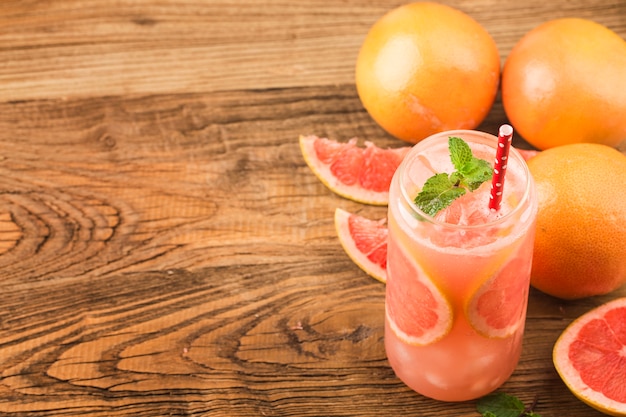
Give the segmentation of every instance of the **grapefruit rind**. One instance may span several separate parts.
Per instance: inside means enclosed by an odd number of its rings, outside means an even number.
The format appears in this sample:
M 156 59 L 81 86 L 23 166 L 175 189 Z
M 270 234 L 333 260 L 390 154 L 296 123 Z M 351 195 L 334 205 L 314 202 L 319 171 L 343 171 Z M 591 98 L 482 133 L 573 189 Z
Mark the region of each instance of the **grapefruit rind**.
M 368 259 L 366 254 L 362 253 L 358 248 L 350 232 L 349 225 L 349 219 L 352 214 L 344 210 L 337 208 L 335 211 L 334 221 L 337 234 L 342 247 L 346 253 L 355 264 L 370 276 L 383 283 L 386 283 L 387 275 L 386 269 Z
M 569 355 L 569 349 L 571 345 L 577 338 L 582 328 L 591 321 L 597 319 L 602 319 L 610 311 L 616 308 L 626 308 L 626 297 L 608 302 L 584 314 L 575 320 L 564 330 L 555 343 L 553 350 L 553 362 L 557 372 L 567 387 L 577 398 L 591 407 L 605 414 L 613 416 L 626 416 L 626 403 L 614 400 L 595 390 L 588 386 L 583 380 L 579 372 L 572 364 Z M 626 369 L 622 369 L 618 372 L 624 379 L 626 384 Z M 626 345 L 622 346 L 621 355 L 626 356 Z
M 435 300 L 438 307 L 437 312 L 437 324 L 420 336 L 415 336 L 407 334 L 396 322 L 390 310 L 388 301 L 385 304 L 386 316 L 388 320 L 389 326 L 396 336 L 405 343 L 415 346 L 424 346 L 429 345 L 438 341 L 448 334 L 452 328 L 454 315 L 452 306 L 444 294 L 437 286 L 432 279 L 429 278 L 425 272 L 403 249 L 399 244 L 397 248 L 403 252 L 403 256 L 407 261 L 411 263 L 414 269 L 420 273 L 415 274 L 420 283 L 428 289 Z
M 315 141 L 322 139 L 314 135 L 300 135 L 299 141 L 301 152 L 306 163 L 320 181 L 328 188 L 336 194 L 348 199 L 365 204 L 371 205 L 384 206 L 388 204 L 389 197 L 389 193 L 388 189 L 381 191 L 370 190 L 363 187 L 360 183 L 350 184 L 346 184 L 342 182 L 335 176 L 331 170 L 331 165 L 320 160 L 317 156 L 315 148 Z M 408 147 L 403 147 L 390 150 L 400 156 L 404 156 L 410 148 Z M 372 144 L 367 141 L 366 145 L 378 149 Z M 349 146 L 354 146 L 351 142 Z

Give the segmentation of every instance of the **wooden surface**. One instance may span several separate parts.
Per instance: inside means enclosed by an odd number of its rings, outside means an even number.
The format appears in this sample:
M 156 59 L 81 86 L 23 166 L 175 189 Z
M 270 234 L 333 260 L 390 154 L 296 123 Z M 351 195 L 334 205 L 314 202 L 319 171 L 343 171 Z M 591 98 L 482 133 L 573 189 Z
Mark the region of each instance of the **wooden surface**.
M 356 136 L 387 147 L 403 145 L 379 129 L 362 108 L 355 91 L 353 69 L 357 51 L 371 23 L 401 1 L 164 0 L 3 0 L 0 4 L 0 390 L 0 415 L 49 416 L 477 416 L 474 402 L 448 404 L 420 397 L 401 383 L 389 367 L 383 347 L 384 286 L 363 274 L 345 255 L 334 233 L 333 212 L 337 206 L 372 218 L 383 217 L 386 209 L 362 206 L 332 195 L 305 166 L 296 140 L 299 134 L 313 133 L 343 140 Z M 538 395 L 537 412 L 544 416 L 588 417 L 601 415 L 573 397 L 555 373 L 551 360 L 551 346 L 569 322 L 592 307 L 626 293 L 623 289 L 604 297 L 565 303 L 532 290 L 523 355 L 516 371 L 502 389 L 528 402 Z M 462 0 L 445 2 L 472 15 L 493 34 L 504 60 L 516 40 L 540 22 L 565 15 L 592 18 L 626 37 L 626 1 Z M 506 119 L 499 101 L 481 128 L 493 133 Z

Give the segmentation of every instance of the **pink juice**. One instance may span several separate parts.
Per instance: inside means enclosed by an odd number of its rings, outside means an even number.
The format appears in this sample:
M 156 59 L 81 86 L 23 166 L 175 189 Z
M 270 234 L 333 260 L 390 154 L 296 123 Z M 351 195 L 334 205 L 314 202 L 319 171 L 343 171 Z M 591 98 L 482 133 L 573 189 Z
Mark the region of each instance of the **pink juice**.
M 512 148 L 509 156 L 501 209 L 497 212 L 489 210 L 490 180 L 472 193 L 468 192 L 431 218 L 416 207 L 414 199 L 427 179 L 435 173 L 454 172 L 448 148 L 448 137 L 461 137 L 469 144 L 475 156 L 493 163 L 498 139 L 494 136 L 474 131 L 451 131 L 434 135 L 415 145 L 395 174 L 390 190 L 388 222 L 389 230 L 386 299 L 385 344 L 388 359 L 397 376 L 415 391 L 431 398 L 447 401 L 461 401 L 480 397 L 496 389 L 510 377 L 519 360 L 524 330 L 537 206 L 532 180 L 523 158 Z

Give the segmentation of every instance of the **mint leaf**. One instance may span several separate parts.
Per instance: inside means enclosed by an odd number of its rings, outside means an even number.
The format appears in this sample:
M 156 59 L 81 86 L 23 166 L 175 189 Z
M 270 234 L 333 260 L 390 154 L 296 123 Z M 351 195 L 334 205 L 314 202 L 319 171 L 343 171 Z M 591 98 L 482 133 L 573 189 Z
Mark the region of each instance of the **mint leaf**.
M 450 205 L 456 199 L 465 194 L 467 190 L 474 191 L 483 183 L 491 179 L 493 174 L 493 170 L 489 162 L 474 157 L 470 147 L 461 137 L 449 137 L 448 144 L 451 161 L 456 171 L 450 174 L 438 173 L 428 179 L 414 201 L 420 209 L 431 216 Z
M 472 191 L 476 190 L 483 182 L 491 180 L 493 174 L 493 170 L 491 166 L 487 161 L 475 158 L 473 158 L 464 168 L 465 183 L 467 184 L 468 188 Z
M 471 149 L 467 143 L 462 139 L 458 137 L 449 137 L 449 142 L 448 142 L 450 153 L 452 163 L 456 170 L 462 172 L 464 167 L 468 163 L 473 159 L 473 155 Z
M 533 411 L 533 409 L 536 404 L 536 398 L 530 407 L 525 407 L 523 403 L 517 397 L 509 395 L 505 393 L 500 392 L 496 393 L 490 394 L 479 399 L 477 403 L 477 411 L 484 417 L 542 417 Z
M 477 410 L 485 417 L 518 417 L 524 413 L 525 409 L 524 404 L 517 398 L 504 393 L 494 393 L 481 398 L 477 401 Z
M 414 200 L 420 209 L 431 216 L 434 216 L 440 210 L 448 206 L 457 198 L 464 194 L 466 190 L 457 186 L 446 173 L 440 173 L 429 178 L 423 186 L 422 190 Z

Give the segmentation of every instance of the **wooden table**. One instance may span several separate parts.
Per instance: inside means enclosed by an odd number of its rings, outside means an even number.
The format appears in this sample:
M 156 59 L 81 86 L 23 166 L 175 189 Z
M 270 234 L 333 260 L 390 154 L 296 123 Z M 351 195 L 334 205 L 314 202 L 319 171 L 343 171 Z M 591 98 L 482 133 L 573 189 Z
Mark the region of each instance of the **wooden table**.
M 343 140 L 356 136 L 383 146 L 400 146 L 368 117 L 355 92 L 353 68 L 358 48 L 371 24 L 400 1 L 113 0 L 2 0 L 0 8 L 0 415 L 55 416 L 478 416 L 473 402 L 447 404 L 420 397 L 400 382 L 389 367 L 383 347 L 384 285 L 368 277 L 347 258 L 334 234 L 333 213 L 336 206 L 373 218 L 385 216 L 385 208 L 367 207 L 335 196 L 316 179 L 302 159 L 297 141 L 299 134 L 313 133 Z M 528 402 L 538 395 L 537 412 L 545 416 L 601 416 L 571 395 L 552 367 L 551 346 L 569 322 L 592 307 L 626 293 L 623 288 L 612 295 L 566 303 L 532 290 L 523 355 L 516 372 L 501 389 Z M 626 37 L 626 2 L 622 0 L 566 1 L 462 0 L 445 2 L 474 16 L 496 39 L 504 60 L 517 39 L 540 22 L 565 15 L 592 18 Z M 480 129 L 492 132 L 506 120 L 499 100 Z

